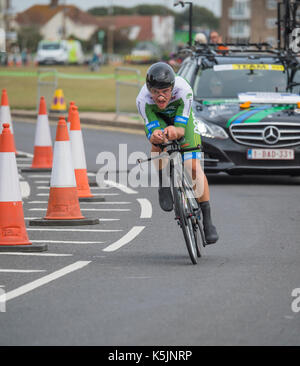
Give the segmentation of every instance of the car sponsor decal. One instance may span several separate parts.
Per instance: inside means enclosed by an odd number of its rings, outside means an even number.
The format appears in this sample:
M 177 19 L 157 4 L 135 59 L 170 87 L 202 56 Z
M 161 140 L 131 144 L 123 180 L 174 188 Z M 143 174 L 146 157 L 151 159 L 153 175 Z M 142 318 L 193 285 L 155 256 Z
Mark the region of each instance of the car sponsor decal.
M 238 103 L 239 101 L 239 99 L 215 99 L 211 100 L 205 100 L 202 102 L 204 106 L 205 105 L 217 105 L 227 103 Z
M 285 69 L 283 65 L 267 64 L 224 64 L 222 65 L 214 65 L 213 69 L 216 71 L 236 70 L 261 70 L 280 71 L 284 71 Z
M 274 107 L 266 106 L 262 107 L 244 111 L 238 113 L 228 120 L 226 127 L 229 127 L 231 124 L 246 123 L 260 122 L 261 121 L 267 116 L 273 113 L 275 113 L 282 110 L 290 109 L 290 105 L 286 105 L 284 106 L 280 106 Z

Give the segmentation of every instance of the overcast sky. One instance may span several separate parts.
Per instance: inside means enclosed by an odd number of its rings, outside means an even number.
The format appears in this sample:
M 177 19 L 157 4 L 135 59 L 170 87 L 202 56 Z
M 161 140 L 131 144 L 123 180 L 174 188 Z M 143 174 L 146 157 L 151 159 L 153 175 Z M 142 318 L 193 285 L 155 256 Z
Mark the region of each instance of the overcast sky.
M 122 6 L 131 7 L 140 4 L 163 4 L 172 8 L 174 1 L 172 0 L 60 0 L 60 4 L 74 5 L 84 10 L 94 7 L 101 6 L 107 6 L 112 4 L 118 6 Z M 40 4 L 49 4 L 51 0 L 12 0 L 12 7 L 15 12 L 20 12 L 25 10 L 33 5 Z M 208 8 L 212 11 L 218 16 L 222 15 L 220 7 L 221 0 L 192 0 L 194 5 L 204 6 Z M 176 6 L 175 10 L 179 10 L 180 6 Z

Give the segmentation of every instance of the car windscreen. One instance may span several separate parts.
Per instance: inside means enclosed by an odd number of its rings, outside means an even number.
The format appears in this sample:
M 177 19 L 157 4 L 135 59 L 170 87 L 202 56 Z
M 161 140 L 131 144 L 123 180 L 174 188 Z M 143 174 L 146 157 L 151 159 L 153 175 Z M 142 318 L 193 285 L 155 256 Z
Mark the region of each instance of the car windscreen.
M 216 65 L 214 68 L 204 69 L 199 68 L 194 83 L 194 96 L 196 99 L 223 98 L 237 98 L 239 93 L 246 92 L 282 92 L 286 91 L 287 81 L 287 75 L 282 65 L 242 65 Z
M 44 50 L 59 50 L 61 47 L 62 46 L 58 43 L 51 43 L 47 44 L 42 44 L 41 49 Z

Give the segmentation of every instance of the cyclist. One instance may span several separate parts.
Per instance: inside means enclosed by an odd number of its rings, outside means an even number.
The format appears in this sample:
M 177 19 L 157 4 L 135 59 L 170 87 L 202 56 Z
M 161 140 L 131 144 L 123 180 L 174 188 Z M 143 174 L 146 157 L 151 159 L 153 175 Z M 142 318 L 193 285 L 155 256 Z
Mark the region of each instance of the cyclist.
M 148 68 L 145 84 L 137 97 L 137 108 L 145 123 L 145 131 L 150 143 L 152 144 L 152 153 L 162 152 L 158 145 L 164 143 L 170 140 L 178 140 L 183 137 L 185 137 L 181 147 L 185 148 L 195 146 L 202 143 L 200 133 L 197 127 L 197 122 L 194 118 L 192 108 L 193 92 L 189 84 L 181 76 L 176 76 L 174 71 L 171 66 L 163 62 L 157 62 Z M 203 223 L 205 236 L 207 244 L 214 244 L 218 239 L 218 235 L 215 227 L 212 223 L 210 205 L 209 200 L 210 196 L 208 183 L 200 164 L 201 153 L 196 151 L 192 152 L 183 153 L 184 166 L 190 171 L 193 179 L 196 180 L 196 188 L 203 187 L 201 193 L 196 195 L 198 203 L 203 215 Z M 173 201 L 170 187 L 161 187 L 161 177 L 160 176 L 159 198 L 159 202 L 162 209 L 170 212 L 173 208 Z

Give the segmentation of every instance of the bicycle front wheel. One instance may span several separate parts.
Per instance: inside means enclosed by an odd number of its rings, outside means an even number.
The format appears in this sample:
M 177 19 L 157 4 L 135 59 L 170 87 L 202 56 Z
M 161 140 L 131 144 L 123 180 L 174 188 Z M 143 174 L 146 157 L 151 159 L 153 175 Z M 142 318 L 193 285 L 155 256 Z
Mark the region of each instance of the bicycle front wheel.
M 193 214 L 184 190 L 182 187 L 173 187 L 173 191 L 175 211 L 176 215 L 179 220 L 180 226 L 183 232 L 184 237 L 187 249 L 191 260 L 193 264 L 197 264 L 198 251 L 197 250 L 197 245 L 194 233 L 193 222 L 192 223 Z

